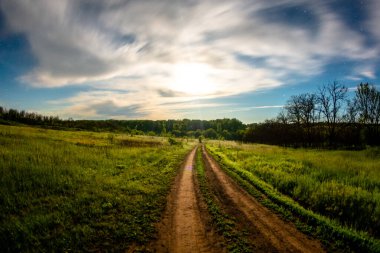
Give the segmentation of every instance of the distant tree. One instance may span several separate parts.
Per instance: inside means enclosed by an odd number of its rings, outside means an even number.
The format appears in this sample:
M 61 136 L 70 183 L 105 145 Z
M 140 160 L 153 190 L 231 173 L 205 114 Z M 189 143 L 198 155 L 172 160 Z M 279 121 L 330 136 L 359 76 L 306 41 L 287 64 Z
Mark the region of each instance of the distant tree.
M 301 121 L 308 126 L 314 122 L 316 118 L 316 95 L 314 94 L 307 93 L 299 95 L 299 102 L 301 106 Z
M 216 131 L 217 130 L 215 130 L 211 128 L 207 129 L 205 132 L 204 130 L 204 135 L 206 138 L 213 139 L 217 139 L 218 135 Z
M 153 131 L 148 131 L 147 134 L 149 136 L 154 136 L 157 134 Z
M 232 135 L 231 134 L 228 130 L 224 129 L 221 134 L 222 137 L 226 140 L 231 140 L 232 139 Z
M 181 131 L 176 129 L 172 131 L 173 136 L 178 137 L 182 137 L 183 135 Z
M 216 130 L 218 134 L 219 132 L 219 135 L 222 131 L 222 123 L 220 122 L 219 121 L 216 125 Z
M 285 118 L 285 112 L 280 116 L 284 122 L 285 119 L 296 124 L 295 128 L 296 127 L 301 135 L 305 132 L 305 141 L 309 143 L 311 142 L 312 134 L 312 125 L 315 121 L 316 117 L 316 94 L 304 93 L 305 94 L 296 95 L 292 96 L 287 102 L 285 108 L 286 114 Z
M 356 91 L 355 102 L 359 116 L 359 122 L 363 123 L 365 124 L 364 128 L 366 131 L 365 136 L 366 134 L 366 142 L 369 144 L 379 144 L 380 140 L 380 125 L 379 127 L 380 121 L 380 92 L 376 88 L 376 87 L 367 83 L 360 83 Z
M 299 96 L 297 96 L 293 95 L 287 102 L 285 107 L 287 118 L 292 122 L 297 124 L 301 124 L 301 104 L 299 101 Z
M 195 131 L 190 131 L 192 130 L 186 132 L 186 136 L 189 137 L 194 138 L 195 136 Z
M 347 94 L 347 88 L 343 85 L 339 84 L 338 82 L 334 81 L 335 82 L 323 86 L 319 88 L 318 95 L 319 110 L 323 118 L 326 122 L 327 126 L 330 145 L 332 145 L 335 139 L 337 124 L 339 122 L 343 119 L 343 114 L 341 114 L 341 110 L 344 102 L 345 102 Z
M 376 90 L 375 86 L 371 85 L 367 83 L 360 83 L 356 91 L 355 103 L 359 112 L 360 117 L 360 121 L 364 123 L 375 124 L 379 124 L 380 120 L 380 92 Z
M 346 115 L 345 113 L 344 118 L 345 122 L 352 124 L 356 123 L 357 121 L 358 113 L 358 109 L 355 103 L 355 101 L 350 101 L 350 99 L 347 103 L 346 110 Z
M 202 130 L 201 129 L 197 129 L 194 133 L 194 137 L 196 138 L 200 138 L 198 137 L 202 136 Z
M 236 140 L 243 141 L 244 137 L 244 136 L 246 129 L 241 129 L 236 131 L 233 139 Z
M 297 95 L 293 95 L 287 102 L 285 107 L 286 113 L 286 118 L 285 116 L 285 112 L 281 112 L 283 120 L 285 119 L 290 120 L 291 122 L 299 124 L 303 123 L 304 124 L 308 124 L 313 123 L 315 119 L 316 95 L 308 93 Z
M 288 124 L 288 118 L 285 111 L 283 109 L 278 115 L 276 119 L 277 122 L 283 124 Z

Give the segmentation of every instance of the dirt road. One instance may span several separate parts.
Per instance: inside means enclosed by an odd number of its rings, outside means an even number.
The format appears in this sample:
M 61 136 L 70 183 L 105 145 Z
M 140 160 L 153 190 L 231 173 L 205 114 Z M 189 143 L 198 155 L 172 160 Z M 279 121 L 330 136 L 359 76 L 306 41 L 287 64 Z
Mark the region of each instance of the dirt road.
M 227 175 L 221 169 L 214 159 L 202 148 L 203 157 L 206 161 L 209 182 L 215 191 L 220 203 L 224 206 L 226 212 L 236 217 L 238 222 L 249 232 L 251 240 L 256 252 L 325 252 L 318 241 L 310 238 L 297 230 L 294 224 L 281 220 L 278 216 L 263 206 L 253 197 L 248 194 Z
M 179 252 L 183 253 L 192 252 L 223 252 L 224 250 L 216 246 L 217 237 L 206 225 L 203 216 L 208 211 L 202 207 L 195 184 L 195 175 L 194 160 L 196 149 L 195 147 L 187 157 L 185 163 L 177 177 L 175 185 L 170 194 L 163 220 L 159 227 L 158 241 L 154 247 L 154 252 Z
M 245 232 L 254 252 L 324 252 L 320 242 L 309 237 L 297 230 L 294 224 L 284 221 L 261 204 L 238 185 L 222 170 L 216 162 L 206 151 L 202 145 L 202 156 L 206 165 L 206 176 L 210 188 L 216 201 L 223 211 L 236 221 L 237 229 Z M 152 247 L 152 252 L 226 252 L 226 242 L 221 235 L 216 234 L 211 224 L 207 209 L 200 196 L 194 168 L 194 159 L 197 149 L 195 148 L 188 155 L 169 195 L 166 209 L 162 221 L 158 226 L 158 238 Z

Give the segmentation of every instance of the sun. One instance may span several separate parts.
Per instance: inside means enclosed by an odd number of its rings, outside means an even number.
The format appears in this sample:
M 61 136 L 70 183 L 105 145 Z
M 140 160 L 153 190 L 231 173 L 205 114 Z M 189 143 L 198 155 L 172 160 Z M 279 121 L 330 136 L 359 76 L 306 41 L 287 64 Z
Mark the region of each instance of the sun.
M 174 65 L 172 72 L 172 81 L 170 87 L 172 90 L 184 93 L 195 96 L 208 95 L 213 93 L 216 91 L 216 87 L 212 80 L 211 76 L 212 72 L 212 68 L 208 64 L 200 63 L 178 63 Z

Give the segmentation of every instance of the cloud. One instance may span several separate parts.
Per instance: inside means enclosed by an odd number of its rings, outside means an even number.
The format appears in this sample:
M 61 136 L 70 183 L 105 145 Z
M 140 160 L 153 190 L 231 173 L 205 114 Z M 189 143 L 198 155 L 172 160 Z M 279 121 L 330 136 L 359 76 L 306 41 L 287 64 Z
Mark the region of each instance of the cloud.
M 174 97 L 183 96 L 184 94 L 180 92 L 178 92 L 168 89 L 161 89 L 157 90 L 158 94 L 163 97 Z
M 232 109 L 233 110 L 228 110 L 228 112 L 236 112 L 249 111 L 259 109 L 273 109 L 282 108 L 285 106 L 283 105 L 267 105 L 263 106 L 252 106 L 240 108 Z
M 374 72 L 375 71 L 368 70 L 366 71 L 364 71 L 359 74 L 362 75 L 364 77 L 366 77 L 372 79 L 376 78 L 376 76 Z
M 260 106 L 248 107 L 251 109 L 260 109 L 275 108 L 282 108 L 285 106 L 281 105 L 270 105 L 268 106 Z
M 378 25 L 380 22 L 380 2 L 377 0 L 371 0 L 369 1 L 368 10 L 370 18 L 368 21 L 368 25 L 369 29 L 372 34 L 377 40 L 378 44 L 377 45 L 379 48 L 380 40 L 380 32 L 379 25 Z
M 174 113 L 174 108 L 164 106 L 170 102 L 177 103 L 228 96 L 286 85 L 293 78 L 309 78 L 323 73 L 325 66 L 337 58 L 369 62 L 376 61 L 379 52 L 377 47 L 368 47 L 364 35 L 350 27 L 325 1 L 287 0 L 283 1 L 249 0 L 230 1 L 224 0 L 147 1 L 99 0 L 26 0 L 22 1 L 2 0 L 0 6 L 12 31 L 26 34 L 38 64 L 31 71 L 20 77 L 22 81 L 34 87 L 51 88 L 72 85 L 86 85 L 93 88 L 89 93 L 81 92 L 74 96 L 57 102 L 66 106 L 67 113 L 76 110 L 87 116 L 98 117 L 109 115 L 119 117 L 124 111 L 126 115 L 160 118 Z M 380 16 L 377 8 L 372 8 L 369 23 L 372 35 L 380 39 L 378 25 Z M 370 78 L 376 77 L 373 69 L 354 74 Z M 378 1 L 373 0 L 373 6 L 377 7 Z M 100 110 L 101 104 L 106 109 Z
M 116 105 L 113 101 L 106 101 L 104 102 L 88 105 L 87 108 L 83 108 L 82 110 L 89 111 L 94 111 L 94 112 L 99 118 L 110 117 L 116 119 L 120 117 L 125 118 L 142 118 L 146 114 L 138 111 L 141 109 L 140 106 L 136 105 L 124 106 L 120 106 Z
M 345 78 L 347 79 L 357 81 L 362 80 L 365 81 L 365 79 L 375 79 L 376 77 L 376 73 L 375 68 L 376 70 L 375 64 L 365 63 L 355 67 L 352 72 L 354 74 L 349 76 Z
M 206 108 L 215 108 L 229 105 L 222 103 L 215 103 L 205 102 L 205 98 L 182 97 L 170 96 L 162 97 L 159 92 L 149 90 L 128 92 L 115 90 L 111 91 L 103 90 L 89 90 L 91 91 L 80 92 L 73 97 L 48 102 L 58 108 L 61 106 L 65 108 L 61 113 L 62 117 L 66 118 L 71 117 L 78 119 L 84 118 L 91 119 L 102 119 L 106 118 L 121 119 L 140 119 L 145 118 L 154 119 L 183 118 L 192 110 Z M 54 114 L 54 112 L 49 113 Z

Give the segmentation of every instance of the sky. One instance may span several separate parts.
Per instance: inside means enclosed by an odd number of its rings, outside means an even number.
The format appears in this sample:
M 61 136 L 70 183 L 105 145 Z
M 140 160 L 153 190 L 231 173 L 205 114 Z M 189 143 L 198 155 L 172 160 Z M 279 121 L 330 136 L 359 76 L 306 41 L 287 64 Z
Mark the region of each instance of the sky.
M 276 116 L 290 96 L 308 92 L 315 92 L 321 86 L 336 81 L 352 89 L 362 81 L 379 86 L 380 76 L 380 0 L 168 0 L 0 0 L 0 106 L 36 112 L 47 115 L 57 115 L 64 119 L 195 119 L 236 118 L 246 123 L 259 122 Z

